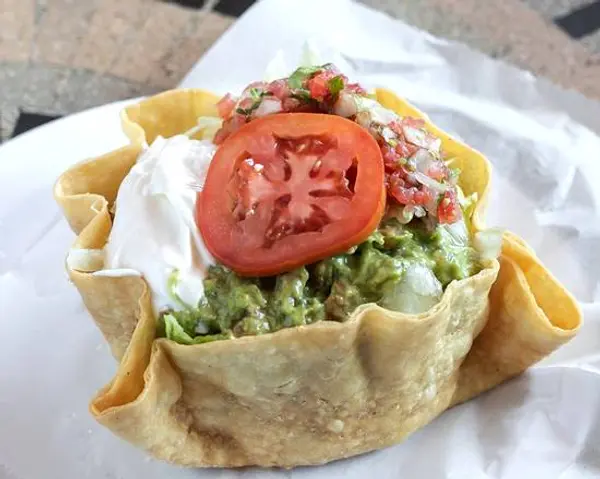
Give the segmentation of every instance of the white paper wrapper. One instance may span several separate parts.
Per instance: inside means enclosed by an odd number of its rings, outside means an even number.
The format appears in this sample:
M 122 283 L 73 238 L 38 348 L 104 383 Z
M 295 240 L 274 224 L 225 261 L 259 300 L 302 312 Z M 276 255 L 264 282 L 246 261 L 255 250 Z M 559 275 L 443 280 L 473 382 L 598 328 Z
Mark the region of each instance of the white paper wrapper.
M 434 121 L 484 152 L 495 166 L 488 224 L 507 227 L 525 237 L 559 279 L 571 289 L 583 306 L 586 323 L 578 337 L 528 374 L 447 413 L 401 445 L 319 468 L 303 468 L 290 471 L 206 471 L 186 470 L 153 461 L 96 424 L 87 413 L 88 399 L 114 375 L 115 363 L 64 272 L 64 261 L 73 237 L 51 197 L 52 183 L 65 168 L 83 158 L 97 155 L 125 143 L 117 116 L 123 104 L 111 105 L 56 122 L 19 137 L 0 148 L 0 474 L 0 479 L 131 478 L 383 478 L 567 479 L 600 477 L 600 164 L 600 105 L 457 45 L 447 43 L 363 7 L 341 0 L 264 0 L 243 17 L 196 66 L 182 84 L 232 92 L 262 75 L 269 60 L 281 49 L 291 68 L 299 57 L 305 38 L 313 38 L 325 61 L 334 61 L 351 76 L 373 86 L 386 86 L 405 96 L 431 115 Z

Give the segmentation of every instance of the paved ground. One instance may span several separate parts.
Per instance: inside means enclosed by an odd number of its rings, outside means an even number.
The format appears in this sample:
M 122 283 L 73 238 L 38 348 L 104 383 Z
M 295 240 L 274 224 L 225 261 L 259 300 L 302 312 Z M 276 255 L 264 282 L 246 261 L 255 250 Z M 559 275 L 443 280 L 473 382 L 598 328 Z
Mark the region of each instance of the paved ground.
M 0 140 L 52 118 L 108 102 L 162 90 L 174 86 L 204 51 L 217 39 L 254 0 L 183 0 L 168 2 L 157 0 L 0 0 Z M 530 70 L 568 88 L 574 88 L 591 97 L 600 98 L 600 0 L 361 0 L 363 2 L 437 35 L 464 42 L 477 49 Z

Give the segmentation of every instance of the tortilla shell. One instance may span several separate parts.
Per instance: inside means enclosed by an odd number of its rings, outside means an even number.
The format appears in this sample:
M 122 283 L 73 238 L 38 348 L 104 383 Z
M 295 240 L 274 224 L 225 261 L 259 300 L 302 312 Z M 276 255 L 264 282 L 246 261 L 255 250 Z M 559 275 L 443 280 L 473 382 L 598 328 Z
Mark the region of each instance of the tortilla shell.
M 490 260 L 478 275 L 449 284 L 439 304 L 420 316 L 395 313 L 371 304 L 359 307 L 345 324 L 327 321 L 268 334 L 197 345 L 182 345 L 156 336 L 156 321 L 147 284 L 140 276 L 108 277 L 67 268 L 89 311 L 120 362 L 116 377 L 91 400 L 90 410 L 96 419 L 116 434 L 161 459 L 183 465 L 233 467 L 251 465 L 290 467 L 323 463 L 395 444 L 431 421 L 449 407 L 469 399 L 524 371 L 576 335 L 582 317 L 575 300 L 541 264 L 531 249 L 516 235 L 505 233 L 500 261 Z M 123 123 L 132 145 L 71 168 L 58 180 L 54 193 L 77 237 L 75 248 L 100 248 L 106 243 L 111 227 L 110 209 L 120 184 L 146 140 L 151 142 L 158 134 L 167 136 L 193 128 L 197 116 L 214 114 L 214 98 L 200 91 L 168 92 L 125 110 Z M 438 130 L 423 114 L 389 91 L 377 90 L 378 101 L 401 114 L 425 118 L 428 129 L 443 139 L 443 148 L 461 169 L 460 184 L 467 195 L 477 191 L 479 199 L 472 221 L 474 230 L 484 230 L 483 217 L 490 177 L 490 165 L 481 154 Z M 191 97 L 196 105 L 189 114 Z

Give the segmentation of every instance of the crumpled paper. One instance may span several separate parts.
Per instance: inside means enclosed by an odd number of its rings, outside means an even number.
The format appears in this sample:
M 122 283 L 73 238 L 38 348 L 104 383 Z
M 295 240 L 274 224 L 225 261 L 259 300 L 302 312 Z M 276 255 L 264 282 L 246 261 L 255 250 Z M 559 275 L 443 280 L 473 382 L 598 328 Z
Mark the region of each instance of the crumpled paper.
M 319 48 L 324 61 L 333 61 L 350 76 L 366 84 L 391 88 L 425 110 L 437 124 L 484 152 L 495 166 L 487 224 L 509 228 L 524 237 L 558 278 L 576 295 L 584 310 L 585 324 L 577 338 L 521 377 L 446 413 L 402 444 L 362 456 L 317 467 L 291 470 L 188 470 L 156 462 L 95 423 L 86 411 L 89 398 L 112 377 L 116 366 L 105 343 L 88 316 L 74 287 L 67 282 L 63 260 L 74 238 L 51 196 L 52 183 L 66 167 L 84 158 L 94 156 L 126 143 L 117 116 L 125 103 L 106 106 L 45 125 L 0 147 L 0 429 L 0 479 L 129 478 L 397 478 L 520 479 L 530 477 L 572 479 L 600 477 L 600 190 L 600 104 L 453 43 L 444 41 L 346 0 L 262 0 L 226 33 L 184 79 L 182 86 L 204 87 L 218 92 L 235 91 L 263 75 L 267 63 L 280 49 L 292 68 L 307 38 Z

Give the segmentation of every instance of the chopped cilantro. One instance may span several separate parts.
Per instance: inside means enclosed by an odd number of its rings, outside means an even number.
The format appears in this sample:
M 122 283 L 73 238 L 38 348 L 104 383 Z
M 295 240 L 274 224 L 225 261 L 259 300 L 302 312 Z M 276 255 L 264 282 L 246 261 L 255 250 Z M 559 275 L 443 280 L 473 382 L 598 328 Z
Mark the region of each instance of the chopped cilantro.
M 256 108 L 254 104 L 253 106 L 247 109 L 240 108 L 236 108 L 236 113 L 242 115 L 246 116 L 250 116 L 254 110 L 259 106 L 256 103 Z
M 261 89 L 257 88 L 251 88 L 249 92 L 253 100 L 260 100 L 264 93 Z
M 303 88 L 304 81 L 311 77 L 315 74 L 323 70 L 327 70 L 332 68 L 334 66 L 330 63 L 319 66 L 299 67 L 292 73 L 288 79 L 288 86 L 292 89 L 299 89 Z
M 290 94 L 290 97 L 299 100 L 303 102 L 309 102 L 313 101 L 308 91 L 303 89 L 300 89 Z
M 300 67 L 293 72 L 288 79 L 288 84 L 290 88 L 295 89 L 299 89 L 303 88 L 303 84 L 305 80 L 322 69 L 322 67 L 318 66 L 311 67 Z
M 344 79 L 341 75 L 337 75 L 329 80 L 328 85 L 330 91 L 332 95 L 337 95 L 341 91 L 342 91 L 345 85 Z
M 236 108 L 236 113 L 246 116 L 250 116 L 259 106 L 261 102 L 263 97 L 267 96 L 271 96 L 274 94 L 268 91 L 262 90 L 259 88 L 252 88 L 248 91 L 253 101 L 252 105 L 248 108 Z

